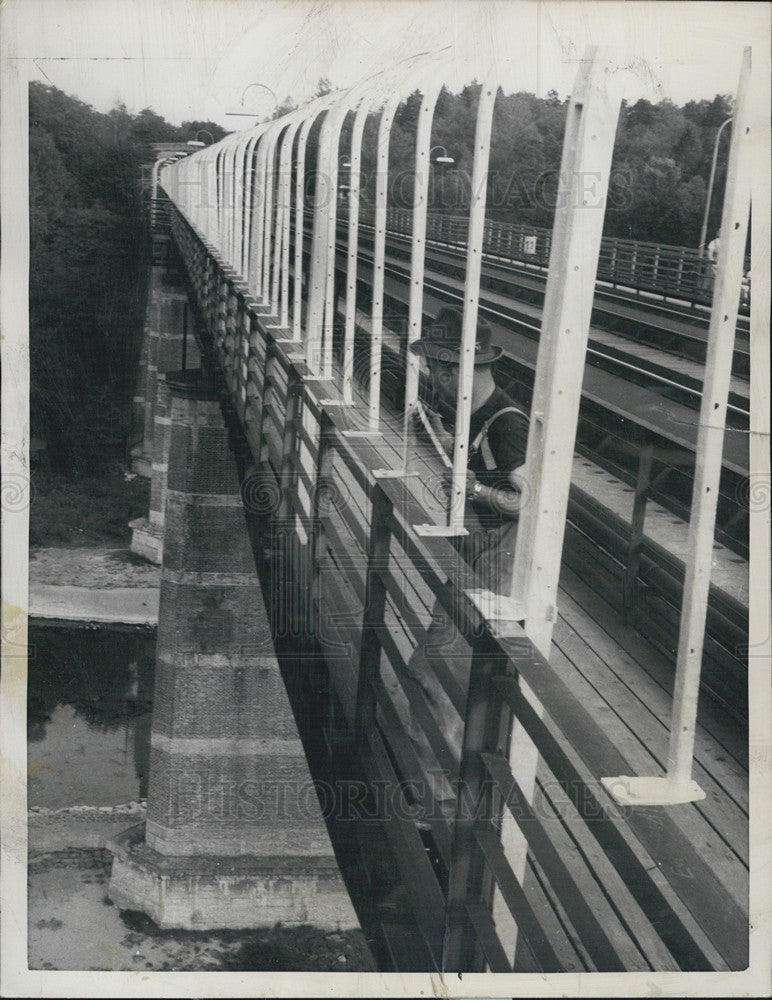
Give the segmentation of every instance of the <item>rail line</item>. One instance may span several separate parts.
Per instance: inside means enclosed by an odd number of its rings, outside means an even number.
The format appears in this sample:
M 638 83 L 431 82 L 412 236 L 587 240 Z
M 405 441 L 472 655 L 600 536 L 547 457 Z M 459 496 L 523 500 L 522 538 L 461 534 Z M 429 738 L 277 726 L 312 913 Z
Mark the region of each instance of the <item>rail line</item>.
M 585 382 L 589 389 L 581 411 L 577 451 L 633 485 L 637 482 L 642 443 L 654 441 L 655 459 L 648 496 L 687 521 L 694 473 L 694 454 L 687 423 L 700 406 L 701 380 L 698 375 L 699 362 L 691 361 L 690 383 L 653 370 L 658 357 L 661 370 L 674 371 L 674 357 L 663 349 L 654 349 L 645 366 L 625 355 L 625 339 L 615 334 L 614 354 L 598 346 L 591 327 L 587 356 L 597 363 L 587 365 Z M 748 407 L 742 380 L 734 376 L 728 408 L 732 414 L 728 426 L 715 538 L 743 559 L 748 559 L 747 512 L 741 501 L 748 472 L 747 443 Z M 502 297 L 485 289 L 486 270 L 483 266 L 479 309 L 494 323 L 494 335 L 506 353 L 498 365 L 503 383 L 525 404 L 529 404 L 535 349 L 539 337 L 538 308 L 530 304 L 527 317 L 499 308 L 493 299 Z M 408 273 L 388 254 L 383 265 L 393 284 L 386 286 L 386 298 L 393 308 L 393 337 L 385 346 L 384 366 L 389 355 L 396 351 L 403 365 L 406 337 L 402 334 Z M 461 302 L 461 283 L 438 280 L 430 268 L 431 253 L 427 250 L 427 269 L 424 279 L 426 316 L 442 303 Z M 651 409 L 665 394 L 669 408 L 683 407 L 682 421 L 665 427 L 661 420 L 651 420 Z M 366 266 L 359 274 L 360 291 L 367 292 L 372 256 L 359 241 L 359 258 Z M 337 268 L 340 278 L 345 272 L 345 244 L 339 239 L 337 250 Z M 636 446 L 630 447 L 630 425 L 642 427 Z M 645 393 L 641 400 L 624 387 L 636 385 Z M 596 386 L 589 385 L 602 374 L 612 378 Z

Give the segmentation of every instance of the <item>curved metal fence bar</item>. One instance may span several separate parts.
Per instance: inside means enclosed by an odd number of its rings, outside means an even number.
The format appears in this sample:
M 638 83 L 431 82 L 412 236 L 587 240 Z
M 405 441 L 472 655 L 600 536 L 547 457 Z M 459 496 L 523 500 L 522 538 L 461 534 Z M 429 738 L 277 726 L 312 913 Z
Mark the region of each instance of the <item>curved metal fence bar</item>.
M 278 167 L 276 190 L 276 210 L 274 214 L 274 233 L 273 244 L 274 258 L 271 282 L 270 302 L 272 314 L 278 317 L 281 326 L 281 313 L 280 294 L 283 258 L 284 222 L 287 211 L 285 202 L 289 183 L 289 167 L 291 150 L 295 132 L 294 123 L 285 121 L 279 142 Z
M 243 203 L 244 207 L 241 234 L 240 274 L 246 278 L 249 272 L 249 252 L 251 233 L 253 223 L 252 214 L 248 209 L 252 205 L 254 182 L 254 167 L 255 149 L 259 139 L 259 134 L 252 133 L 249 137 L 244 147 L 243 172 Z
M 351 131 L 350 156 L 350 182 L 348 215 L 347 249 L 346 290 L 342 368 L 342 399 L 348 405 L 353 404 L 355 323 L 357 294 L 357 280 L 362 144 L 364 128 L 374 96 L 365 96 L 356 111 Z
M 322 376 L 329 381 L 333 378 L 333 333 L 334 317 L 337 306 L 335 299 L 336 286 L 337 216 L 339 176 L 340 140 L 344 121 L 352 104 L 352 95 L 350 91 L 344 100 L 339 101 L 334 110 L 329 113 L 331 117 L 325 171 L 327 178 L 327 213 L 325 231 L 325 270 L 324 309 L 322 335 L 322 347 L 323 359 Z
M 337 161 L 332 165 L 332 147 L 337 148 L 337 137 L 343 121 L 338 109 L 341 102 L 337 101 L 326 113 L 320 130 L 314 180 L 314 206 L 308 305 L 306 328 L 306 362 L 313 373 L 320 374 L 327 369 L 324 340 L 324 319 L 326 280 L 328 265 L 328 229 L 329 203 L 335 196 L 335 187 L 337 180 Z
M 472 390 L 482 257 L 482 242 L 486 202 L 487 172 L 488 168 L 493 112 L 497 88 L 496 84 L 489 80 L 481 85 L 475 134 L 471 197 L 464 290 L 462 345 L 460 363 L 451 487 L 448 503 L 448 524 L 450 528 L 462 528 L 464 516 L 469 433 L 472 409 Z
M 384 268 L 385 259 L 386 217 L 388 182 L 389 141 L 395 112 L 399 103 L 398 93 L 387 101 L 381 112 L 377 143 L 376 187 L 373 278 L 370 329 L 370 355 L 368 389 L 368 431 L 373 432 L 378 431 L 380 418 L 380 391 L 382 364 Z
M 245 231 L 246 219 L 249 214 L 246 210 L 245 201 L 246 195 L 247 169 L 250 140 L 249 136 L 244 136 L 241 141 L 235 144 L 234 153 L 234 197 L 231 258 L 236 272 L 243 277 L 244 271 L 243 263 L 245 243 Z
M 427 89 L 422 98 L 416 137 L 412 224 L 411 231 L 411 279 L 408 312 L 408 349 L 406 353 L 405 402 L 403 438 L 405 442 L 405 466 L 407 461 L 407 431 L 410 412 L 417 399 L 419 365 L 417 357 L 410 352 L 409 345 L 421 336 L 423 313 L 424 276 L 429 185 L 431 132 L 435 108 L 440 88 L 435 86 Z
M 291 163 L 292 151 L 301 121 L 295 121 L 289 127 L 282 153 L 286 153 L 286 160 L 284 164 L 284 181 L 282 223 L 282 254 L 280 296 L 280 325 L 286 330 L 289 326 L 290 302 L 289 293 L 290 263 L 290 238 L 292 222 L 292 186 Z
M 263 234 L 262 269 L 261 273 L 260 296 L 265 304 L 270 304 L 271 280 L 271 246 L 276 168 L 275 158 L 279 135 L 284 126 L 281 122 L 274 122 L 267 131 L 265 140 L 268 144 L 266 165 Z

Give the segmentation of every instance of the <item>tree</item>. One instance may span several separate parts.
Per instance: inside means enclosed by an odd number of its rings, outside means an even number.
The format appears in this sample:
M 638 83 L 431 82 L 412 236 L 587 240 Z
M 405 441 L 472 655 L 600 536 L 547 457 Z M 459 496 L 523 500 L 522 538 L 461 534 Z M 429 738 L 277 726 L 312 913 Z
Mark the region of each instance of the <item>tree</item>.
M 141 167 L 154 159 L 149 143 L 180 138 L 182 130 L 170 125 L 148 107 L 134 117 L 120 104 L 104 115 L 50 86 L 30 85 L 30 401 L 32 434 L 45 439 L 53 465 L 61 470 L 94 470 L 109 456 L 121 457 L 129 426 L 130 406 L 143 321 L 148 241 L 146 205 L 141 198 Z

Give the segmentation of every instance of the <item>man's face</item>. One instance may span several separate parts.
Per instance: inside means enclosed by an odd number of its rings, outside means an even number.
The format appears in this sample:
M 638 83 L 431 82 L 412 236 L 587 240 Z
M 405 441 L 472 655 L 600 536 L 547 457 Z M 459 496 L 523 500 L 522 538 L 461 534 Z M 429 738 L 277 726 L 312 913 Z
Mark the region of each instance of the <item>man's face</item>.
M 427 358 L 433 390 L 439 396 L 448 403 L 455 404 L 457 397 L 459 365 L 455 363 L 441 361 L 435 358 Z

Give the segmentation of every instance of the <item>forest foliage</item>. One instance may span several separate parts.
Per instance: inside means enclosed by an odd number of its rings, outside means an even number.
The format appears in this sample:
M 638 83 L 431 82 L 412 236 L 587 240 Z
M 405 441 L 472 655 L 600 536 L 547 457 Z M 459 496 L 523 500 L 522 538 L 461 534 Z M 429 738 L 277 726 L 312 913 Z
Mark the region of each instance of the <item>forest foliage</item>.
M 44 440 L 53 469 L 94 474 L 105 462 L 123 458 L 129 432 L 145 306 L 149 250 L 148 202 L 142 191 L 143 166 L 153 163 L 152 142 L 186 141 L 204 127 L 217 139 L 226 133 L 213 123 L 193 122 L 174 127 L 148 108 L 133 116 L 121 105 L 104 114 L 52 87 L 32 83 L 29 96 L 30 258 L 30 410 L 32 436 Z
M 614 149 L 604 235 L 692 247 L 698 246 L 717 128 L 732 114 L 730 98 L 718 95 L 712 100 L 693 101 L 680 108 L 667 101 L 655 105 L 645 100 L 622 106 Z M 495 103 L 487 185 L 487 217 L 544 228 L 552 226 L 568 102 L 552 91 L 542 99 L 528 93 L 504 94 L 500 90 Z M 469 212 L 478 85 L 473 83 L 456 96 L 443 89 L 438 99 L 431 136 L 434 153 L 430 176 L 429 209 L 459 216 Z M 411 207 L 415 136 L 421 100 L 417 92 L 398 108 L 390 140 L 390 176 L 407 178 L 407 183 L 392 182 L 389 193 L 392 204 Z M 708 233 L 711 239 L 718 228 L 729 138 L 725 129 L 717 167 Z M 376 161 L 377 121 L 370 119 L 364 133 L 363 164 L 369 198 L 374 198 Z M 454 164 L 444 166 L 435 161 L 439 153 L 453 158 Z M 347 150 L 345 134 L 340 149 Z
M 105 115 L 49 86 L 30 86 L 31 366 L 31 434 L 44 439 L 54 467 L 94 472 L 106 458 L 122 455 L 127 440 L 144 316 L 149 253 L 148 202 L 141 183 L 153 158 L 151 143 L 192 140 L 203 129 L 216 141 L 226 132 L 210 122 L 189 122 L 174 127 L 149 108 L 133 115 L 120 105 Z M 668 102 L 623 105 L 614 153 L 605 234 L 694 247 L 698 242 L 716 130 L 732 111 L 729 98 L 718 96 L 678 107 Z M 497 96 L 488 182 L 488 214 L 493 218 L 539 226 L 551 226 L 568 101 L 552 92 L 542 99 L 526 93 Z M 430 209 L 463 215 L 468 209 L 478 85 L 470 85 L 456 96 L 443 89 L 436 108 L 432 138 L 455 162 L 431 168 Z M 401 181 L 390 188 L 391 204 L 411 205 L 415 134 L 421 96 L 414 94 L 398 108 L 390 143 L 390 173 Z M 373 197 L 377 119 L 372 115 L 367 124 L 363 153 L 364 195 Z M 717 230 L 726 164 L 726 145 L 721 145 L 708 238 Z M 342 162 L 347 150 L 345 128 L 340 150 Z M 308 149 L 312 151 L 319 131 L 315 126 Z

